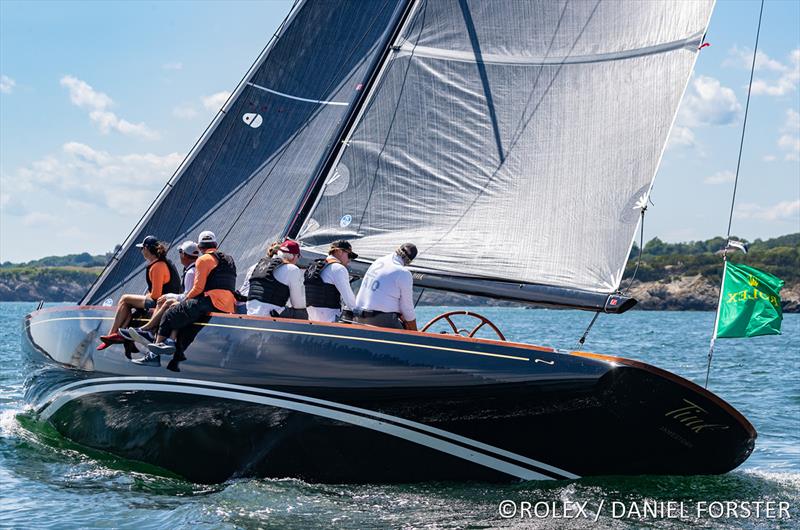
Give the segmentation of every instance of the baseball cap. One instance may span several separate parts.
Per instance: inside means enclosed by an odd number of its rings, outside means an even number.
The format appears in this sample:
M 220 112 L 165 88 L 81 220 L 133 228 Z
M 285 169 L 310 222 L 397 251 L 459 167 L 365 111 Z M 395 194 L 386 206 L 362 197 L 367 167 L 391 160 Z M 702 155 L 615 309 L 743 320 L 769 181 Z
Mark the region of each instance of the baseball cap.
M 151 249 L 156 247 L 158 243 L 158 239 L 155 236 L 149 235 L 142 240 L 142 242 L 135 245 L 138 248 L 146 248 Z
M 217 241 L 216 237 L 214 233 L 210 231 L 202 231 L 199 235 L 197 242 L 198 246 L 203 246 L 207 247 L 216 245 Z
M 200 255 L 200 251 L 196 243 L 192 241 L 186 241 L 181 244 L 179 248 L 179 252 L 187 255 L 196 257 Z
M 348 241 L 344 240 L 338 240 L 331 243 L 330 250 L 338 249 L 343 250 L 347 252 L 350 259 L 356 259 L 359 255 L 352 251 L 352 245 Z
M 300 245 L 296 241 L 287 239 L 280 244 L 279 250 L 290 254 L 299 255 L 300 253 Z
M 409 264 L 417 255 L 417 247 L 412 243 L 405 243 L 399 247 L 396 252 Z

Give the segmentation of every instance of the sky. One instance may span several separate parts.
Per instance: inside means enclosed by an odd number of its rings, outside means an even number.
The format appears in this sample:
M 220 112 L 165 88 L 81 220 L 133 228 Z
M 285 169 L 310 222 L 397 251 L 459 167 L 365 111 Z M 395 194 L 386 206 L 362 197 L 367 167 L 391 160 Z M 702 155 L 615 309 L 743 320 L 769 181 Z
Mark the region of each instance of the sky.
M 122 242 L 195 142 L 289 11 L 290 1 L 102 2 L 23 2 L 0 0 L 0 261 L 16 262 L 76 252 L 105 253 Z M 706 39 L 711 45 L 702 49 L 657 176 L 646 219 L 645 240 L 655 237 L 672 242 L 704 239 L 726 234 L 760 2 L 718 0 Z M 800 232 L 800 1 L 768 0 L 765 7 L 732 232 L 750 240 Z

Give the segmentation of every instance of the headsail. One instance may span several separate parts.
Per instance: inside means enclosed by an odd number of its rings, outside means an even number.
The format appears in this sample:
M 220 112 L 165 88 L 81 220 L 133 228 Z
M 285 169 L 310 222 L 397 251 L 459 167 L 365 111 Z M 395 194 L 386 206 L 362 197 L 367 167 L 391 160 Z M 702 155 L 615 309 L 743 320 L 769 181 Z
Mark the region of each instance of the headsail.
M 279 234 L 298 203 L 308 182 L 321 168 L 322 162 L 335 144 L 355 103 L 362 95 L 363 84 L 375 70 L 405 4 L 399 0 L 344 0 L 337 2 L 300 2 L 295 6 L 273 42 L 264 52 L 215 120 L 210 130 L 180 168 L 165 190 L 98 281 L 84 298 L 83 303 L 97 303 L 109 296 L 116 300 L 122 292 L 141 292 L 145 286 L 142 274 L 144 263 L 133 243 L 150 233 L 172 244 L 195 237 L 201 229 L 212 229 L 222 241 L 223 248 L 243 264 L 255 262 L 271 240 Z M 248 30 L 258 27 L 257 20 Z
M 322 251 L 330 240 L 347 237 L 366 260 L 377 258 L 405 240 L 416 243 L 421 252 L 414 264 L 421 271 L 559 287 L 591 293 L 610 293 L 618 289 L 637 225 L 642 199 L 646 200 L 712 10 L 713 0 L 623 1 L 533 1 L 421 0 L 400 36 L 365 111 L 350 136 L 304 224 L 296 227 L 303 244 Z

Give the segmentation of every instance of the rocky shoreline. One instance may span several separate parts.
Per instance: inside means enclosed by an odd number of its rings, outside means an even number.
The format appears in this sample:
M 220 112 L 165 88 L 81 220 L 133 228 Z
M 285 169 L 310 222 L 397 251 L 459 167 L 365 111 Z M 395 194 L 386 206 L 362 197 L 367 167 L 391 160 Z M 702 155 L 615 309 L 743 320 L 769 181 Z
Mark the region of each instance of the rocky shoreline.
M 85 294 L 98 273 L 96 269 L 50 269 L 45 268 L 14 271 L 5 271 L 0 276 L 0 301 L 17 301 L 76 302 Z M 628 293 L 640 302 L 634 310 L 708 311 L 715 310 L 719 294 L 719 284 L 699 274 L 694 276 L 677 276 L 663 280 L 642 282 L 634 281 Z M 464 295 L 426 290 L 419 302 L 423 305 L 452 306 L 519 306 L 523 304 Z M 786 284 L 781 293 L 785 313 L 800 313 L 800 283 Z

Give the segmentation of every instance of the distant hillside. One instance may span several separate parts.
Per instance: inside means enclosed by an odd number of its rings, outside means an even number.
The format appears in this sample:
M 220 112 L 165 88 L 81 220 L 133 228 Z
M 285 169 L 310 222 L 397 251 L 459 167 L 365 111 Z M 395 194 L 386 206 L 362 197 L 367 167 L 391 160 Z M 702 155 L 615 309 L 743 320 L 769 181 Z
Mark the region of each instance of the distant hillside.
M 717 253 L 725 244 L 724 237 L 702 241 L 670 244 L 655 238 L 645 244 L 639 269 L 630 288 L 630 294 L 639 300 L 638 309 L 685 310 L 711 310 L 716 307 L 721 273 L 721 257 Z M 21 264 L 3 263 L 0 267 L 0 301 L 77 301 L 83 296 L 111 255 L 95 256 L 85 253 L 66 256 L 53 256 Z M 785 312 L 800 312 L 800 232 L 763 241 L 758 239 L 750 243 L 749 252 L 745 255 L 738 252 L 730 255 L 731 261 L 745 263 L 778 276 L 786 282 L 782 295 Z M 472 306 L 479 305 L 522 305 L 517 303 L 426 290 L 420 302 L 424 305 Z M 639 247 L 633 246 L 621 288 L 626 289 L 636 264 Z

